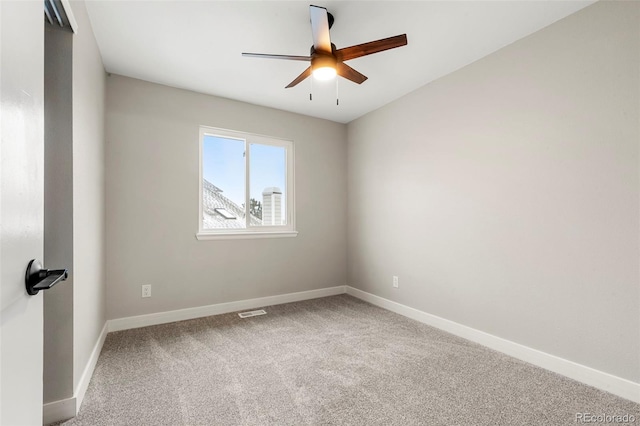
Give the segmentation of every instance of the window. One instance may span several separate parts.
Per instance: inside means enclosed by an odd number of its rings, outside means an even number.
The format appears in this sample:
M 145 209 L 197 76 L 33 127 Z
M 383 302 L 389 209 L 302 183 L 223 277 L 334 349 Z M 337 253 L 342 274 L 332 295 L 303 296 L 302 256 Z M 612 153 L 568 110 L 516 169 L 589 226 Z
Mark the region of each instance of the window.
M 201 126 L 200 131 L 200 207 L 198 239 L 281 237 L 295 236 L 294 191 L 293 142 L 275 138 Z

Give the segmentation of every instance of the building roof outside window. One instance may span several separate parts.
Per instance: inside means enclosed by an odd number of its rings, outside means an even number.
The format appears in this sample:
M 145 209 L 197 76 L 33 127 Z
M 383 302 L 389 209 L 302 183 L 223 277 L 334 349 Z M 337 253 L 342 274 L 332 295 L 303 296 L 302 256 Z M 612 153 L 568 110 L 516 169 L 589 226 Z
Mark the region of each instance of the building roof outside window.
M 239 206 L 222 194 L 223 191 L 203 178 L 203 228 L 208 229 L 237 229 L 246 227 L 245 218 L 245 212 L 243 207 Z M 250 214 L 250 226 L 262 226 L 262 220 Z

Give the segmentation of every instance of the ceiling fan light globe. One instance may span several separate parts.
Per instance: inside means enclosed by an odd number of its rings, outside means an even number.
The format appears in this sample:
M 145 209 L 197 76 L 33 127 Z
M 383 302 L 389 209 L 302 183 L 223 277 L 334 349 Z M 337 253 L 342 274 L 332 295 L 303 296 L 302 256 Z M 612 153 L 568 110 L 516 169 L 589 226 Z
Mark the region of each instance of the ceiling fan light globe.
M 313 72 L 313 76 L 318 80 L 328 80 L 332 79 L 337 75 L 336 70 L 334 67 L 328 66 L 322 66 L 324 67 L 319 67 L 314 69 Z

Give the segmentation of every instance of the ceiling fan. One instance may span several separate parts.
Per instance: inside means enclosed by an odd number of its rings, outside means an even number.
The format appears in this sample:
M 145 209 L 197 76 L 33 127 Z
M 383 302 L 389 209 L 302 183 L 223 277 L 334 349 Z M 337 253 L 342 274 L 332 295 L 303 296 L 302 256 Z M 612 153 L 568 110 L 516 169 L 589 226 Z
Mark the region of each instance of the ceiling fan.
M 339 49 L 331 42 L 329 29 L 333 26 L 334 18 L 324 7 L 310 5 L 310 13 L 313 43 L 309 56 L 280 55 L 252 53 L 241 53 L 246 57 L 250 57 L 306 61 L 311 62 L 310 66 L 291 82 L 286 88 L 294 87 L 312 74 L 319 79 L 330 79 L 337 75 L 359 84 L 363 83 L 367 77 L 344 63 L 345 61 L 395 48 L 407 45 L 407 38 L 406 34 L 399 35 L 392 37 Z

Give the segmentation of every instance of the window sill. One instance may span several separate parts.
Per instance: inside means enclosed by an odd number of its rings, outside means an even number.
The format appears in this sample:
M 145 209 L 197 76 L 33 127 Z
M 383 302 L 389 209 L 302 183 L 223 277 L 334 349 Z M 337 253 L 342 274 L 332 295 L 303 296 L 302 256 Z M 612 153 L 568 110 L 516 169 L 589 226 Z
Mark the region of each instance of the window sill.
M 248 239 L 271 238 L 285 238 L 296 237 L 298 233 L 297 231 L 267 231 L 263 232 L 217 232 L 215 233 L 199 232 L 195 235 L 198 240 L 214 240 L 237 239 Z

